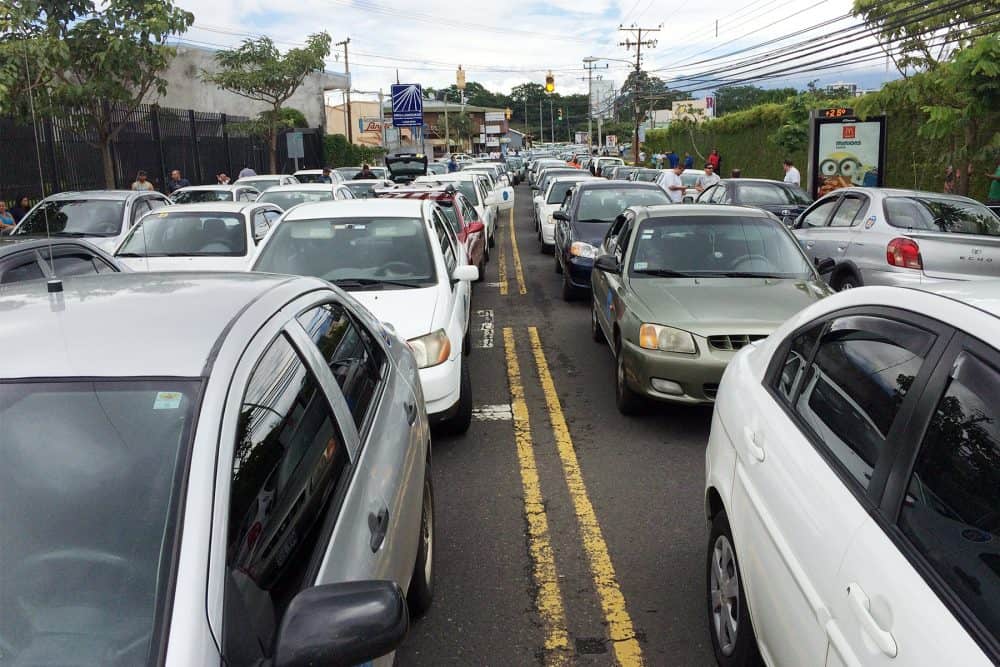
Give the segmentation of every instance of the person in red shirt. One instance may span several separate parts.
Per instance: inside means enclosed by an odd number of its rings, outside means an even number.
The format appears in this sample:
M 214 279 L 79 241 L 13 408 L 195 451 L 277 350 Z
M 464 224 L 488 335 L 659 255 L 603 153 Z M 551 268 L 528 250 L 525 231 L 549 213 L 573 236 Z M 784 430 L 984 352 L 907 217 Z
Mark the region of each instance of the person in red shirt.
M 707 163 L 712 164 L 715 173 L 720 173 L 721 158 L 717 148 L 714 148 L 710 154 L 707 158 Z

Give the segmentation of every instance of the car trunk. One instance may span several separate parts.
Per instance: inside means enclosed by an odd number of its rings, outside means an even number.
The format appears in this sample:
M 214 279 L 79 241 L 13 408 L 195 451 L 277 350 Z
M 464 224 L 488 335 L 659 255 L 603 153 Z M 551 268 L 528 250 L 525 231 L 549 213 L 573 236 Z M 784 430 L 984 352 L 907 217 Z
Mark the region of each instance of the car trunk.
M 924 231 L 907 230 L 906 235 L 918 244 L 925 275 L 932 278 L 951 279 L 983 279 L 1000 277 L 1000 236 L 991 236 Z
M 396 154 L 385 157 L 385 165 L 388 170 L 391 179 L 396 183 L 408 183 L 413 181 L 417 176 L 423 176 L 427 174 L 427 159 L 426 155 L 420 154 Z

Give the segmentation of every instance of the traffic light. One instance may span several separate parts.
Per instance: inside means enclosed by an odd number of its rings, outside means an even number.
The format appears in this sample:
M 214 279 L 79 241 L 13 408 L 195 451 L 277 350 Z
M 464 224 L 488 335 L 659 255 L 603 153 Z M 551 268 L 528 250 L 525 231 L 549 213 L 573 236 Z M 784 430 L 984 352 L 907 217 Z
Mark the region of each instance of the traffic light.
M 559 108 L 558 113 L 558 121 L 561 122 L 563 121 L 563 108 Z
M 505 109 L 505 114 L 506 120 L 510 120 L 512 116 L 512 111 L 509 107 Z
M 465 71 L 463 70 L 461 65 L 459 65 L 456 74 L 456 87 L 460 90 L 464 90 L 466 86 L 466 80 Z
M 555 90 L 555 84 L 554 77 L 551 71 L 549 71 L 546 76 L 545 83 L 545 93 L 553 93 Z

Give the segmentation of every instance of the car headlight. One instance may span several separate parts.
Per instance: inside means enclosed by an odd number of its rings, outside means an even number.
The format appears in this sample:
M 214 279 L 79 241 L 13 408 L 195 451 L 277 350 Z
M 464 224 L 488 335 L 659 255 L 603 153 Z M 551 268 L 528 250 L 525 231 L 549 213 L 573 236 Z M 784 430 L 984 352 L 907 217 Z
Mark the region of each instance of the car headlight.
M 570 247 L 570 255 L 577 256 L 583 258 L 589 258 L 594 259 L 597 255 L 597 248 L 588 243 L 582 242 L 573 242 Z
M 641 348 L 688 354 L 696 354 L 696 349 L 694 339 L 690 333 L 676 328 L 656 324 L 642 323 L 639 332 L 639 343 Z
M 407 343 L 414 355 L 418 368 L 424 368 L 436 366 L 448 360 L 451 349 L 450 341 L 446 333 L 442 328 L 428 334 L 408 340 Z

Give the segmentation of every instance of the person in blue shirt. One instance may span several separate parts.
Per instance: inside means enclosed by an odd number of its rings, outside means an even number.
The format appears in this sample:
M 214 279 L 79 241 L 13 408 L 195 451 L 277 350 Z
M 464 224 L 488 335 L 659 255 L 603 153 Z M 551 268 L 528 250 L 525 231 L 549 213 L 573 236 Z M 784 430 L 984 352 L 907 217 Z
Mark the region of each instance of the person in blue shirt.
M 168 194 L 172 193 L 178 189 L 184 187 L 188 187 L 191 185 L 190 181 L 182 176 L 180 170 L 175 169 L 171 171 L 169 182 L 168 180 L 166 189 Z
M 689 152 L 685 152 L 684 162 L 683 163 L 685 169 L 692 169 L 694 166 L 694 160 L 693 156 L 691 156 Z
M 670 169 L 676 168 L 680 162 L 679 156 L 671 149 L 667 155 L 667 159 L 669 163 Z
M 15 222 L 12 215 L 7 210 L 5 201 L 0 197 L 0 234 L 8 234 L 15 226 Z
M 449 173 L 456 172 L 460 169 L 454 156 L 452 155 L 449 160 L 447 164 Z

